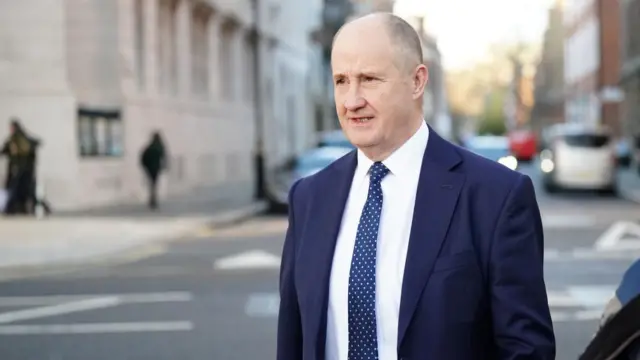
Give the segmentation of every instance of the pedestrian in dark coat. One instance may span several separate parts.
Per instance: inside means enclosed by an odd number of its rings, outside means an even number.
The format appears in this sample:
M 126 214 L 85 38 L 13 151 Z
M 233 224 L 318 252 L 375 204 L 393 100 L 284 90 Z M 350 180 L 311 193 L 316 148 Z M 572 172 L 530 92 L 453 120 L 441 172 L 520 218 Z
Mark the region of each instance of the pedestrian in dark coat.
M 167 156 L 164 143 L 159 132 L 154 132 L 150 142 L 142 152 L 141 157 L 141 165 L 148 179 L 149 193 L 149 200 L 148 204 L 151 209 L 156 209 L 158 206 L 157 192 L 158 180 L 162 171 L 167 168 Z

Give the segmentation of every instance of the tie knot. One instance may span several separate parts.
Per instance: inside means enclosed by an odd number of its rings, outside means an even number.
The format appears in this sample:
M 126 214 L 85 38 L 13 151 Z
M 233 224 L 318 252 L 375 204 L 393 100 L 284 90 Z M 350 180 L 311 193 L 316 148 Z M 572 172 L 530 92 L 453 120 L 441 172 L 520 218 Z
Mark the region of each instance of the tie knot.
M 389 169 L 381 162 L 375 162 L 371 167 L 370 172 L 371 182 L 379 182 L 389 173 Z

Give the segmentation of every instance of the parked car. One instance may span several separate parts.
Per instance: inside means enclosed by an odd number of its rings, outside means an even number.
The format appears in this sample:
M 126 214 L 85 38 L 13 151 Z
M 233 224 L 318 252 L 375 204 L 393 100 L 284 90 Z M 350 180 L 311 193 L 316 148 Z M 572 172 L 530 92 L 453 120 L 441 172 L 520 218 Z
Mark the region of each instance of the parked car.
M 498 136 L 477 136 L 468 140 L 465 145 L 467 149 L 479 155 L 502 164 L 512 170 L 516 170 L 518 167 L 518 161 L 515 156 L 511 153 L 508 139 L 506 137 Z
M 633 156 L 631 146 L 629 140 L 624 138 L 622 138 L 617 140 L 615 145 L 616 147 L 616 153 L 618 166 L 626 168 L 630 167 L 632 163 Z
M 574 189 L 597 190 L 612 194 L 617 193 L 617 154 L 614 140 L 607 128 L 599 126 L 593 127 L 575 124 L 569 124 L 557 130 L 550 139 L 550 143 L 547 149 L 543 150 L 540 155 L 540 169 L 543 175 L 544 188 L 549 192 L 555 192 L 562 189 Z
M 520 161 L 531 161 L 535 156 L 537 152 L 538 148 L 537 140 L 536 136 L 532 131 L 528 130 L 517 130 L 509 134 L 509 146 L 512 154 Z
M 271 209 L 279 212 L 287 208 L 288 197 L 289 189 L 298 179 L 312 175 L 325 168 L 335 161 L 354 150 L 348 147 L 332 146 L 325 146 L 312 149 L 296 157 L 290 167 L 291 168 L 282 169 L 276 177 L 276 183 L 272 188 L 269 201 Z
M 319 143 L 319 147 L 338 147 L 351 149 L 355 149 L 355 146 L 348 140 L 346 136 L 342 130 L 335 130 L 326 132 L 322 135 Z

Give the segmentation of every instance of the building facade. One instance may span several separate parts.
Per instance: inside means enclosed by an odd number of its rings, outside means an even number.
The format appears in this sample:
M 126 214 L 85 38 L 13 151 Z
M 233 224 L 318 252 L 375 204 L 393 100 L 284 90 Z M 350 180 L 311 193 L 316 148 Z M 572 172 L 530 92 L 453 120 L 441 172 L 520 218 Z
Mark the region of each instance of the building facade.
M 13 116 L 20 118 L 29 132 L 42 140 L 38 170 L 39 182 L 44 185 L 48 199 L 56 209 L 75 209 L 142 200 L 146 196 L 145 181 L 139 165 L 139 155 L 154 130 L 162 131 L 170 156 L 168 172 L 161 185 L 163 194 L 176 194 L 205 187 L 222 198 L 250 202 L 254 196 L 256 172 L 254 161 L 256 151 L 263 151 L 266 158 L 275 161 L 283 150 L 278 146 L 284 137 L 296 138 L 296 142 L 286 152 L 296 151 L 306 145 L 308 129 L 298 123 L 291 136 L 288 125 L 307 111 L 306 104 L 306 53 L 308 46 L 300 39 L 292 39 L 282 35 L 308 31 L 301 23 L 293 24 L 281 17 L 288 1 L 214 0 L 68 0 L 61 2 L 25 1 L 0 3 L 0 42 L 7 45 L 0 52 L 0 137 L 6 136 L 8 119 Z M 256 108 L 262 111 L 261 123 L 256 120 Z M 256 51 L 260 52 L 260 65 L 255 67 Z M 32 24 L 27 32 L 22 24 Z
M 433 127 L 439 134 L 447 139 L 453 139 L 453 127 L 446 86 L 446 73 L 436 38 L 429 34 L 424 25 L 425 23 L 424 18 L 420 17 L 407 19 L 408 21 L 416 30 L 421 39 L 424 64 L 427 66 L 429 74 L 428 80 L 423 99 L 423 110 L 425 121 Z
M 563 20 L 565 31 L 564 53 L 565 57 L 564 71 L 565 87 L 565 121 L 592 124 L 603 124 L 611 128 L 615 135 L 620 133 L 619 109 L 620 98 L 618 85 L 620 66 L 620 17 L 618 0 L 567 0 L 564 5 L 564 16 Z
M 545 127 L 557 123 L 564 122 L 565 113 L 564 98 L 564 29 L 562 19 L 562 5 L 559 0 L 555 5 L 550 8 L 548 14 L 548 25 L 544 34 L 540 60 L 537 65 L 534 82 L 534 92 L 535 104 L 532 110 L 530 123 L 533 130 L 537 132 L 541 131 Z
M 621 19 L 622 23 L 621 50 L 622 62 L 621 60 L 620 81 L 624 94 L 621 112 L 625 132 L 627 135 L 634 136 L 640 135 L 640 21 L 640 0 L 621 0 Z
M 319 75 L 319 82 L 318 86 L 320 93 L 317 99 L 315 111 L 316 127 L 320 132 L 335 130 L 340 128 L 335 106 L 331 64 L 331 52 L 334 36 L 343 25 L 348 21 L 354 10 L 354 6 L 351 0 L 323 0 L 322 7 L 322 16 L 321 21 L 314 30 L 312 37 L 314 41 L 319 47 L 319 57 L 315 60 L 320 64 L 321 72 Z
M 264 132 L 267 171 L 277 170 L 298 154 L 315 145 L 317 128 L 316 110 L 319 96 L 323 95 L 321 85 L 322 67 L 318 64 L 322 54 L 322 47 L 312 40 L 312 32 L 321 24 L 323 0 L 309 0 L 304 2 L 293 0 L 270 0 L 275 8 L 262 10 L 263 17 L 272 19 L 270 23 L 264 20 L 268 28 L 263 31 L 273 31 L 273 36 L 263 47 L 262 75 L 261 80 L 264 94 L 260 107 L 267 125 Z
M 393 12 L 395 0 L 351 0 L 353 7 L 352 17 L 358 17 L 374 12 Z

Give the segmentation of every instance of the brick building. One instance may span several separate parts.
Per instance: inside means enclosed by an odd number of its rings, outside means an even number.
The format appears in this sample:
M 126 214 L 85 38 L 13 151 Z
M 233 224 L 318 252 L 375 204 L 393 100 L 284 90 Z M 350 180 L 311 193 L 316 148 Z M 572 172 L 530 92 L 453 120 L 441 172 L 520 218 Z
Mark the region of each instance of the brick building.
M 565 49 L 565 61 L 564 72 L 566 101 L 565 106 L 565 113 L 566 121 L 593 124 L 603 124 L 611 128 L 615 134 L 620 134 L 619 105 L 619 91 L 618 84 L 620 68 L 620 16 L 618 0 L 567 0 L 564 7 Z
M 562 21 L 562 5 L 559 1 L 549 9 L 548 18 L 548 25 L 544 34 L 541 57 L 537 65 L 534 83 L 534 92 L 535 104 L 532 110 L 530 124 L 535 131 L 539 131 L 546 126 L 564 121 L 565 112 L 564 103 L 564 29 Z

